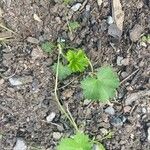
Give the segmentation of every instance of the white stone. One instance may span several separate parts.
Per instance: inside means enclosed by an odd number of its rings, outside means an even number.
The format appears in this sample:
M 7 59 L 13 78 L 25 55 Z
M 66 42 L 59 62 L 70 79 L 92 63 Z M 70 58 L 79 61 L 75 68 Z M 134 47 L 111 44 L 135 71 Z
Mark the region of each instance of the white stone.
M 78 11 L 82 4 L 80 3 L 76 3 L 76 4 L 71 7 L 71 8 L 74 12 Z
M 56 115 L 56 113 L 55 112 L 51 112 L 46 118 L 46 119 L 48 123 L 52 122 Z
M 24 84 L 18 79 L 13 77 L 8 79 L 10 80 L 9 81 L 11 85 L 16 86 Z
M 19 138 L 18 138 L 16 142 L 16 144 L 13 149 L 14 150 L 27 150 L 27 147 L 23 139 Z
M 112 17 L 113 16 L 108 16 L 107 23 L 110 24 L 114 23 L 114 21 Z

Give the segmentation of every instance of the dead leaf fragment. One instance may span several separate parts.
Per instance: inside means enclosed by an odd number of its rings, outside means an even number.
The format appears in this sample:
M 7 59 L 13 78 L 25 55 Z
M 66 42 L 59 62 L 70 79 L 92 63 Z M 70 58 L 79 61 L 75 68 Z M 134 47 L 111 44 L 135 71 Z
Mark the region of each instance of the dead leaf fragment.
M 124 10 L 123 12 L 122 7 L 120 1 L 121 0 L 113 0 L 112 5 L 112 16 L 119 30 L 122 32 L 123 28 L 124 16 Z

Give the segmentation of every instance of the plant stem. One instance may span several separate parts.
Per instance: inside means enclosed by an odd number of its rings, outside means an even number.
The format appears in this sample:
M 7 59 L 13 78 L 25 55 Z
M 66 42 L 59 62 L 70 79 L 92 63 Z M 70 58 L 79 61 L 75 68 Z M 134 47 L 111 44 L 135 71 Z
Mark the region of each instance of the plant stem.
M 62 53 L 61 54 L 62 50 L 61 46 L 62 45 L 58 44 L 58 51 L 59 49 L 57 64 L 56 76 L 55 83 L 55 90 L 54 91 L 55 95 L 55 99 L 62 113 L 64 113 L 64 114 L 66 117 L 70 122 L 77 132 L 79 131 L 79 130 L 73 118 L 70 113 L 68 114 L 65 110 L 63 106 L 61 104 L 59 100 L 57 92 L 58 82 L 58 76 L 59 66 L 60 60 L 60 56 Z
M 92 74 L 94 74 L 94 71 L 93 66 L 90 60 L 87 58 L 91 69 Z

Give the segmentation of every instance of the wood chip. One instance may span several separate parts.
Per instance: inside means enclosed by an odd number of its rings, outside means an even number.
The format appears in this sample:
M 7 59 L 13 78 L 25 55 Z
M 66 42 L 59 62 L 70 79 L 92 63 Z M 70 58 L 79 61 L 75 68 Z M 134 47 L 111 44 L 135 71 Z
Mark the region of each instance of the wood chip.
M 124 10 L 123 12 L 122 7 L 120 1 L 121 0 L 113 0 L 112 5 L 112 16 L 119 30 L 122 32 L 123 28 L 124 16 Z

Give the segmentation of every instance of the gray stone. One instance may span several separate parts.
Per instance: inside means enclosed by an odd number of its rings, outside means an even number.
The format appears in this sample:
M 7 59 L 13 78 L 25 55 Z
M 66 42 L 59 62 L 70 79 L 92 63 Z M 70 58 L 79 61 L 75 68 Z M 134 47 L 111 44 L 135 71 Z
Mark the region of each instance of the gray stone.
M 77 3 L 71 7 L 71 10 L 75 11 L 74 12 L 78 11 L 82 4 L 81 3 Z
M 34 44 L 39 44 L 39 40 L 33 37 L 28 37 L 27 40 L 27 42 Z
M 108 29 L 108 34 L 114 37 L 115 38 L 119 39 L 121 36 L 122 35 L 122 31 L 118 28 L 116 24 L 111 24 Z
M 122 126 L 123 124 L 123 122 L 121 118 L 119 117 L 113 117 L 111 120 L 111 124 L 116 127 Z
M 13 77 L 9 78 L 9 81 L 11 85 L 16 86 L 23 85 L 24 84 L 31 83 L 33 80 L 32 76 L 23 76 L 25 77 L 20 77 L 16 78 L 18 77 Z
M 14 150 L 27 150 L 27 147 L 23 139 L 19 138 L 17 138 L 16 144 L 13 149 Z
M 136 24 L 132 29 L 130 32 L 130 39 L 134 42 L 138 41 L 141 35 L 144 30 L 144 27 L 138 24 Z
M 59 132 L 53 132 L 53 137 L 55 140 L 59 140 L 61 137 L 63 135 Z
M 52 122 L 56 115 L 56 113 L 55 112 L 51 112 L 46 118 L 46 120 L 48 123 Z
M 114 115 L 115 113 L 115 111 L 113 107 L 110 106 L 105 109 L 105 113 L 109 114 L 110 115 Z

